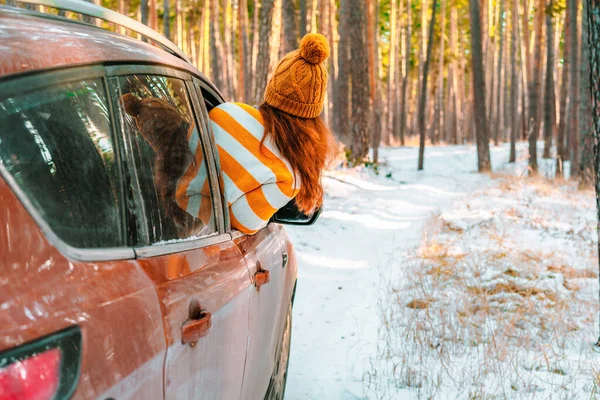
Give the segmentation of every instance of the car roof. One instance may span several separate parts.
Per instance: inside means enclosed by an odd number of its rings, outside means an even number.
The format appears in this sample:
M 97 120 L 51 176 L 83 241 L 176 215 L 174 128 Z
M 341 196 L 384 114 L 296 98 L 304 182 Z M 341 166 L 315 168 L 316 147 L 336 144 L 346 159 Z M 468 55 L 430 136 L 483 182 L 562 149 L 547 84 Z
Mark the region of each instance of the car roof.
M 0 42 L 0 80 L 9 76 L 39 71 L 94 64 L 129 63 L 158 64 L 185 70 L 209 82 L 199 71 L 190 64 L 166 51 L 147 43 L 88 24 L 49 14 L 0 5 L 0 30 L 2 38 Z

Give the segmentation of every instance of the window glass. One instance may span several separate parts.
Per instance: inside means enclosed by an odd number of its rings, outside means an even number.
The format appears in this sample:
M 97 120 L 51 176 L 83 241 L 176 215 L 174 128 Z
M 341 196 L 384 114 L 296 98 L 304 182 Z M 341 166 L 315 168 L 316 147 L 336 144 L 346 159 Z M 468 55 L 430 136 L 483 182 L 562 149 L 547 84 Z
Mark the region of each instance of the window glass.
M 185 82 L 179 79 L 152 75 L 131 75 L 112 79 L 117 99 L 122 128 L 128 152 L 128 159 L 133 163 L 137 177 L 141 201 L 134 212 L 139 215 L 144 214 L 147 221 L 147 235 L 138 237 L 138 245 L 158 244 L 209 235 L 216 232 L 210 185 L 201 142 L 186 90 Z
M 53 231 L 68 244 L 80 248 L 118 247 L 126 245 L 120 204 L 121 198 L 118 172 L 106 95 L 102 79 L 60 84 L 54 87 L 0 100 L 0 160 Z

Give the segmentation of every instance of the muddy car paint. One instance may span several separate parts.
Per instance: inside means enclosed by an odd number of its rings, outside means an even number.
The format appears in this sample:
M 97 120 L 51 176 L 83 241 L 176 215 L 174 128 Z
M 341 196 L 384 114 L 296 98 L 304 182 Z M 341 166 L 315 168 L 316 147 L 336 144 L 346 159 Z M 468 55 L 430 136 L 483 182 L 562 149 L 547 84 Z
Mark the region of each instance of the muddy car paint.
M 110 32 L 94 26 L 76 23 L 56 18 L 49 19 L 35 14 L 5 7 L 0 10 L 0 32 L 2 32 L 2 42 L 0 46 L 2 53 L 12 55 L 8 57 L 0 57 L 0 77 L 52 68 L 53 69 L 110 62 L 114 63 L 131 62 L 168 65 L 199 74 L 195 69 L 182 60 L 147 43 Z
M 168 349 L 165 364 L 166 399 L 196 398 L 198 389 L 202 388 L 202 399 L 239 399 L 244 371 L 244 362 L 246 354 L 249 311 L 249 296 L 253 289 L 249 273 L 243 255 L 231 240 L 223 243 L 175 254 L 140 260 L 140 264 L 156 284 L 164 315 Z M 212 324 L 207 335 L 194 342 L 182 343 L 182 325 L 199 314 L 200 310 L 212 313 Z
M 74 325 L 80 325 L 83 335 L 81 374 L 74 399 L 103 397 L 156 398 L 156 393 L 162 393 L 162 372 L 166 346 L 160 306 L 153 283 L 136 261 L 83 262 L 68 260 L 50 245 L 40 229 L 4 180 L 0 179 L 0 274 L 0 352 Z
M 292 295 L 297 271 L 297 266 L 292 247 L 281 225 L 271 224 L 254 235 L 238 237 L 235 241 L 245 255 L 252 277 L 261 269 L 269 271 L 270 281 L 258 290 L 253 291 L 250 296 L 250 313 L 249 344 L 246 362 L 246 372 L 242 392 L 245 399 L 256 399 L 266 392 L 272 372 L 275 366 L 277 346 L 286 321 L 279 316 L 285 315 Z

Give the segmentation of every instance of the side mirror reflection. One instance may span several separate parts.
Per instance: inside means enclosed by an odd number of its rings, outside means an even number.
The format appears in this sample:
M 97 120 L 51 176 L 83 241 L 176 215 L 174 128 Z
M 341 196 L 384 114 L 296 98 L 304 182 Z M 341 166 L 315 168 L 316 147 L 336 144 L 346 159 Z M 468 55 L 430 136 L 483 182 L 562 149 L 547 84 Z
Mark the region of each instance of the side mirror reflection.
M 287 205 L 277 211 L 273 216 L 270 221 L 271 222 L 290 225 L 311 225 L 315 223 L 319 217 L 322 211 L 322 207 L 318 208 L 316 211 L 309 215 L 305 214 L 299 210 L 296 204 L 295 200 L 291 200 Z

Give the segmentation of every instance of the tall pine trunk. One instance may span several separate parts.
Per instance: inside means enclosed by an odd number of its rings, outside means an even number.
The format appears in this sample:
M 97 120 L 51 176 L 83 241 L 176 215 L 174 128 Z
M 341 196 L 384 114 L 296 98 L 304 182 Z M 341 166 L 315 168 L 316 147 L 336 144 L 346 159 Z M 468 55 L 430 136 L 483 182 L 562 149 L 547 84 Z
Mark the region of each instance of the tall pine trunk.
M 589 7 L 588 0 L 582 0 L 583 6 L 582 29 L 581 60 L 580 102 L 581 156 L 580 164 L 581 168 L 580 185 L 583 187 L 590 187 L 593 185 L 594 175 L 593 152 L 594 140 L 593 134 L 592 119 L 590 83 L 590 65 L 588 61 L 590 56 L 590 43 L 587 35 L 588 29 L 587 8 Z M 595 46 L 600 45 L 596 41 Z
M 444 129 L 444 120 L 446 113 L 444 106 L 444 73 L 445 41 L 445 27 L 446 5 L 446 0 L 441 0 L 440 19 L 440 50 L 438 64 L 438 66 L 437 99 L 436 97 L 437 107 L 437 115 L 434 122 L 434 133 L 433 137 L 434 143 L 441 141 L 444 137 L 443 133 Z
M 422 84 L 420 93 L 418 117 L 419 127 L 419 147 L 418 170 L 423 170 L 424 166 L 424 157 L 426 129 L 425 122 L 425 107 L 429 72 L 432 54 L 434 33 L 435 17 L 437 6 L 437 0 L 433 0 L 431 20 L 430 22 L 425 63 L 423 69 L 423 73 Z
M 567 0 L 571 21 L 569 25 L 570 29 L 569 35 L 571 40 L 570 47 L 570 89 L 569 98 L 570 104 L 569 108 L 570 114 L 569 118 L 570 154 L 570 167 L 571 177 L 577 177 L 579 174 L 579 136 L 579 90 L 580 72 L 578 64 L 578 51 L 579 47 L 577 22 L 578 22 L 578 0 Z
M 569 104 L 568 98 L 570 85 L 570 48 L 571 44 L 570 39 L 570 14 L 567 9 L 565 20 L 565 28 L 563 60 L 562 80 L 560 90 L 559 124 L 557 134 L 556 174 L 556 177 L 561 178 L 564 176 L 564 161 L 568 159 L 565 143 L 568 132 Z
M 163 35 L 168 39 L 170 39 L 170 17 L 169 0 L 164 0 L 163 6 L 164 10 L 163 17 Z M 206 0 L 209 1 L 215 1 L 213 0 Z
M 398 52 L 397 35 L 397 0 L 391 0 L 390 19 L 390 43 L 389 62 L 388 79 L 387 112 L 387 126 L 388 136 L 390 136 L 390 132 L 393 132 L 394 128 L 394 111 L 396 100 L 396 86 L 395 88 L 397 70 L 396 72 L 396 56 Z
M 491 170 L 489 144 L 488 125 L 486 119 L 485 101 L 486 97 L 485 83 L 485 79 L 483 67 L 482 40 L 479 0 L 469 0 L 470 19 L 471 27 L 471 41 L 473 88 L 474 115 L 475 122 L 478 158 L 478 171 L 482 172 Z
M 250 70 L 251 58 L 249 55 L 248 28 L 248 9 L 247 0 L 239 0 L 238 7 L 238 19 L 239 23 L 238 30 L 238 98 L 242 101 L 249 101 L 251 94 L 251 87 L 250 80 L 252 79 Z
M 365 2 L 361 0 L 349 0 L 349 24 L 352 28 L 350 31 L 351 80 L 352 124 L 352 139 L 350 161 L 356 165 L 361 162 L 367 156 L 369 148 L 369 125 L 370 121 L 369 92 L 369 61 L 368 46 L 366 42 L 367 31 Z
M 276 2 L 281 0 L 264 0 L 261 5 L 258 23 L 260 27 L 258 45 L 256 64 L 256 69 L 254 75 L 254 79 L 255 83 L 253 99 L 254 103 L 258 105 L 262 102 L 265 88 L 267 83 L 271 58 L 271 53 L 274 46 L 273 39 L 273 19 L 280 17 L 275 15 L 276 6 Z
M 336 97 L 334 105 L 334 131 L 336 131 L 338 138 L 349 148 L 352 141 L 350 134 L 349 126 L 351 118 L 349 96 L 350 92 L 349 88 L 350 80 L 350 35 L 349 22 L 350 10 L 349 4 L 350 0 L 340 0 L 340 7 L 339 39 L 338 54 L 338 77 L 336 80 Z
M 498 28 L 500 39 L 498 53 L 496 77 L 496 92 L 495 109 L 493 110 L 494 118 L 494 130 L 493 139 L 496 146 L 499 144 L 499 137 L 502 124 L 501 115 L 502 106 L 501 105 L 502 83 L 503 83 L 502 74 L 504 38 L 504 26 L 503 22 L 504 4 L 504 0 L 498 0 L 499 4 Z
M 537 156 L 537 141 L 539 136 L 540 124 L 538 117 L 539 100 L 541 92 L 542 52 L 544 12 L 545 6 L 544 0 L 539 0 L 537 6 L 535 18 L 535 44 L 533 57 L 534 63 L 533 62 L 532 80 L 530 84 L 530 89 L 529 96 L 530 100 L 528 116 L 529 120 L 528 126 L 529 148 L 529 166 L 531 174 L 536 174 L 538 169 Z
M 218 88 L 222 88 L 224 84 L 222 71 L 223 67 L 223 55 L 220 32 L 219 15 L 219 9 L 218 0 L 210 0 L 210 15 L 211 19 L 210 28 L 211 44 L 212 42 L 211 51 L 211 63 L 212 79 L 214 83 Z
M 283 49 L 283 53 L 286 54 L 298 48 L 297 25 L 296 13 L 293 0 L 283 0 L 282 3 L 283 29 L 284 36 Z
M 511 79 L 510 83 L 511 89 L 511 112 L 510 147 L 510 151 L 509 162 L 514 163 L 516 160 L 516 140 L 519 129 L 518 107 L 519 105 L 518 84 L 519 80 L 517 62 L 517 43 L 519 39 L 518 30 L 518 0 L 513 0 L 511 12 L 512 22 L 511 53 Z
M 588 37 L 588 42 L 597 44 L 589 47 L 590 79 L 590 85 L 592 104 L 591 108 L 593 123 L 594 147 L 594 161 L 595 183 L 597 214 L 597 232 L 600 232 L 600 129 L 600 46 L 597 45 L 600 41 L 600 0 L 589 0 L 587 7 L 587 14 L 583 18 L 587 17 Z M 600 240 L 598 240 L 598 254 L 600 263 Z M 596 345 L 600 345 L 600 338 Z M 589 60 L 583 60 L 584 63 Z
M 407 117 L 409 110 L 407 93 L 411 63 L 410 58 L 411 49 L 412 17 L 410 0 L 406 0 L 407 12 L 407 19 L 405 27 L 405 48 L 404 73 L 402 82 L 401 99 L 402 109 L 400 115 L 400 142 L 401 146 L 405 146 L 405 140 L 407 124 Z
M 552 141 L 556 122 L 555 113 L 556 115 L 555 104 L 554 81 L 554 31 L 552 11 L 554 0 L 549 0 L 549 10 L 546 14 L 546 28 L 547 32 L 546 43 L 547 50 L 546 69 L 545 91 L 544 102 L 544 147 L 543 158 L 547 159 L 551 158 L 551 153 Z

